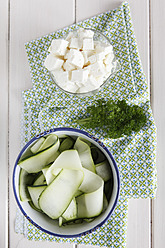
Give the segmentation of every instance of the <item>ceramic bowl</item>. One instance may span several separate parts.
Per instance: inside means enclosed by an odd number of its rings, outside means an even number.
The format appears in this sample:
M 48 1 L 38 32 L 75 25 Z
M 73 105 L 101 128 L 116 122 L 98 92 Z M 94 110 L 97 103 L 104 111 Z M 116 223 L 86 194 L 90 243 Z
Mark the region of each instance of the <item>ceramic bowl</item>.
M 79 237 L 77 236 L 85 235 L 91 232 L 97 228 L 103 225 L 110 216 L 114 210 L 118 200 L 119 194 L 120 184 L 119 173 L 118 168 L 114 159 L 112 155 L 105 145 L 96 138 L 90 134 L 84 131 L 78 129 L 70 128 L 55 128 L 48 131 L 43 132 L 30 140 L 23 148 L 17 157 L 13 172 L 13 189 L 15 198 L 18 205 L 24 216 L 36 227 L 44 232 L 48 233 L 48 234 L 65 238 L 74 237 Z M 19 195 L 19 178 L 20 168 L 18 162 L 22 155 L 27 149 L 30 146 L 39 138 L 46 135 L 51 133 L 55 133 L 59 136 L 64 134 L 73 137 L 81 137 L 89 141 L 99 148 L 106 157 L 109 162 L 112 171 L 113 179 L 113 187 L 110 199 L 108 205 L 107 209 L 101 215 L 97 217 L 90 223 L 84 222 L 79 224 L 67 225 L 60 227 L 58 225 L 58 221 L 51 219 L 44 214 L 36 211 L 30 206 L 28 202 L 21 202 Z

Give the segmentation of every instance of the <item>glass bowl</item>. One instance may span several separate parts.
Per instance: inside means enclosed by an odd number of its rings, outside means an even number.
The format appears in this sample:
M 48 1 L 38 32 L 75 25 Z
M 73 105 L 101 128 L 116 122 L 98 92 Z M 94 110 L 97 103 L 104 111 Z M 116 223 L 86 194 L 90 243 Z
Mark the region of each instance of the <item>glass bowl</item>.
M 40 230 L 47 233 L 51 235 L 62 237 L 64 238 L 75 237 L 88 234 L 88 233 L 93 231 L 104 224 L 106 220 L 110 217 L 114 210 L 118 201 L 119 196 L 120 182 L 119 173 L 118 168 L 114 159 L 112 155 L 105 145 L 96 138 L 90 134 L 84 131 L 78 129 L 72 128 L 55 128 L 44 132 L 31 139 L 23 148 L 17 157 L 15 165 L 13 171 L 13 189 L 15 198 L 18 205 L 24 216 L 36 227 Z M 74 138 L 80 137 L 91 143 L 99 149 L 104 154 L 108 161 L 111 168 L 113 181 L 112 182 L 112 189 L 109 189 L 111 193 L 111 196 L 108 202 L 108 205 L 105 211 L 103 212 L 91 222 L 85 222 L 76 224 L 72 224 L 59 227 L 57 220 L 53 220 L 44 214 L 33 209 L 28 202 L 21 201 L 19 193 L 19 181 L 20 167 L 18 163 L 22 155 L 29 151 L 29 147 L 31 147 L 39 138 L 55 133 L 58 137 L 62 136 L 67 135 Z
M 52 73 L 49 70 L 50 76 L 57 87 L 62 91 L 68 94 L 78 96 L 90 96 L 95 94 L 104 86 L 108 83 L 112 75 L 114 75 L 121 67 L 116 57 L 113 48 L 112 52 L 114 57 L 112 61 L 112 66 L 111 71 L 108 76 L 109 77 L 104 78 L 103 83 L 98 88 L 87 92 L 82 93 L 74 92 L 76 93 L 70 92 L 66 90 L 61 87 L 60 86 Z M 111 45 L 113 47 L 109 39 L 99 31 L 93 29 L 85 28 L 83 29 L 88 30 L 90 30 L 94 32 L 93 40 L 101 42 L 107 45 Z M 75 31 L 71 31 L 76 37 L 78 34 L 77 30 L 73 30 Z M 65 39 L 70 32 L 69 32 L 62 37 L 59 37 Z

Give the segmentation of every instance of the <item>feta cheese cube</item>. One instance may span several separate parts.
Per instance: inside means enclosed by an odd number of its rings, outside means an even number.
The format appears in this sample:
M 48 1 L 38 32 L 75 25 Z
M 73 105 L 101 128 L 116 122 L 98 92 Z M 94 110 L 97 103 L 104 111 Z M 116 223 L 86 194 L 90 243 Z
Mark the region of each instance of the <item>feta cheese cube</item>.
M 104 52 L 105 56 L 109 53 L 112 53 L 113 52 L 113 48 L 112 45 L 107 44 L 103 43 L 98 44 L 100 43 L 98 43 L 95 47 L 96 52 Z
M 98 87 L 100 87 L 106 79 L 105 75 L 107 74 L 104 74 L 104 75 L 96 77 L 95 79 L 96 79 Z
M 102 61 L 97 61 L 97 62 L 90 65 L 88 67 L 90 70 L 90 74 L 96 77 L 101 76 L 103 76 L 105 73 L 105 66 Z
M 100 84 L 93 75 L 90 75 L 85 83 L 86 84 L 81 85 L 81 88 L 80 86 L 77 92 L 79 93 L 83 93 L 92 91 L 98 89 L 100 86 Z
M 70 50 L 71 49 L 67 48 L 64 56 L 64 59 L 68 59 L 68 54 Z
M 59 70 L 56 70 L 52 71 L 52 73 L 54 77 L 57 82 L 57 84 L 60 84 L 58 85 L 66 83 L 69 79 L 69 75 L 67 71 Z
M 53 40 L 51 44 L 50 51 L 55 54 L 58 55 L 64 56 L 66 52 L 69 42 L 65 40 L 61 39 L 55 39 L 57 40 Z
M 63 65 L 64 70 L 67 71 L 71 71 L 76 69 L 76 67 L 72 64 L 67 61 L 69 60 L 66 60 Z
M 94 54 L 94 50 L 89 50 L 91 51 L 81 51 L 82 55 L 83 53 L 84 59 L 84 65 L 88 64 L 89 62 L 89 57 L 93 55 Z
M 81 70 L 76 70 L 72 71 L 71 81 L 74 82 L 80 83 L 84 84 L 87 80 L 88 79 L 89 71 L 88 69 L 79 69 Z
M 80 28 L 79 27 L 78 34 L 78 35 L 80 39 L 87 38 L 93 38 L 94 34 L 95 33 L 91 30 Z
M 95 54 L 94 54 L 88 57 L 89 62 L 92 64 L 98 61 L 104 61 L 102 60 L 106 57 L 105 56 L 104 52 L 100 52 Z
M 74 37 L 74 33 L 73 32 L 69 32 L 65 40 L 67 41 L 71 41 L 69 40 Z
M 81 51 L 82 54 L 84 58 L 84 64 L 85 66 L 88 62 L 88 58 L 87 51 Z
M 68 53 L 68 62 L 69 62 L 74 65 L 78 68 L 81 69 L 83 67 L 84 63 L 84 58 L 81 52 L 82 51 L 79 51 L 75 49 L 71 49 Z
M 70 41 L 69 47 L 73 49 L 81 49 L 82 47 L 82 42 L 78 39 L 80 38 L 73 37 L 75 38 L 71 38 Z
M 84 84 L 81 88 L 80 86 L 79 89 L 78 88 L 77 93 L 87 93 L 94 90 L 98 89 L 99 87 L 92 85 L 89 83 L 85 85 Z
M 106 65 L 107 65 L 110 64 L 108 65 L 112 64 L 112 62 L 114 58 L 114 53 L 109 53 L 105 56 L 104 63 Z
M 109 74 L 111 73 L 113 68 L 112 64 L 106 64 L 105 67 L 106 73 L 110 73 Z
M 44 66 L 50 71 L 57 70 L 55 69 L 60 69 L 62 66 L 64 62 L 62 59 L 60 59 L 54 55 L 53 54 L 49 54 L 46 58 L 45 63 L 44 61 Z
M 83 44 L 82 48 L 84 51 L 87 50 L 94 50 L 94 46 L 93 39 L 89 38 L 84 38 L 83 40 Z
M 79 88 L 76 84 L 75 82 L 68 81 L 64 87 L 62 88 L 65 90 L 69 92 L 75 93 L 78 89 Z

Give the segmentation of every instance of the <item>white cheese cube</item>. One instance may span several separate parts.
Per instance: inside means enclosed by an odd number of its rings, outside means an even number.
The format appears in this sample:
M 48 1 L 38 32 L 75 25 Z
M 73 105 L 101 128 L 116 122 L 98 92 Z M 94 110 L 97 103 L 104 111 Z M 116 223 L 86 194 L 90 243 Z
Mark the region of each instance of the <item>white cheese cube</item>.
M 104 61 L 103 61 L 105 65 L 107 65 L 110 64 L 108 65 L 112 64 L 112 62 L 114 58 L 114 53 L 108 53 L 105 57 Z
M 106 79 L 105 75 L 107 74 L 102 75 L 104 76 L 100 76 L 95 78 L 97 82 L 98 87 L 100 87 Z
M 66 83 L 69 79 L 69 75 L 67 71 L 59 70 L 56 70 L 52 71 L 52 73 L 54 77 L 57 82 L 57 84 L 60 84 L 58 85 Z
M 86 84 L 84 84 L 79 88 L 77 92 L 79 93 L 83 93 L 92 91 L 98 89 L 100 86 L 100 82 L 97 80 L 96 79 L 94 76 L 90 75 L 85 83 Z
M 84 38 L 83 40 L 83 44 L 82 48 L 84 51 L 87 50 L 94 50 L 94 46 L 93 39 L 91 38 Z
M 88 58 L 94 54 L 94 50 L 89 50 L 91 51 L 81 51 L 82 55 L 83 53 L 84 59 L 84 65 L 88 64 L 89 60 L 90 59 Z
M 105 67 L 106 73 L 110 73 L 109 74 L 112 72 L 113 66 L 112 64 L 106 64 Z
M 50 51 L 55 54 L 58 55 L 64 56 L 66 52 L 69 42 L 63 39 L 55 39 L 57 40 L 53 40 L 51 44 Z
M 71 38 L 70 41 L 69 48 L 74 49 L 81 49 L 82 47 L 82 42 L 78 39 L 80 38 L 73 37 L 75 38 Z
M 85 83 L 84 85 L 87 85 L 88 84 L 98 87 L 97 84 L 98 86 L 98 83 L 96 79 L 93 75 L 89 75 L 88 79 Z
M 94 34 L 95 33 L 91 30 L 80 28 L 79 27 L 78 33 L 78 37 L 79 35 L 80 39 L 87 38 L 93 38 Z
M 87 93 L 94 90 L 98 89 L 99 87 L 92 85 L 89 83 L 81 87 L 79 87 L 79 90 L 78 88 L 77 93 Z
M 101 42 L 99 41 L 94 41 L 94 49 L 96 49 L 96 50 L 101 46 Z
M 95 48 L 96 52 L 104 52 L 105 56 L 109 53 L 112 53 L 113 52 L 113 48 L 112 45 L 103 43 L 99 43 L 101 44 L 97 43 L 99 44 L 95 45 Z
M 72 64 L 67 61 L 69 60 L 66 60 L 63 65 L 64 70 L 67 71 L 71 71 L 76 69 L 76 67 Z
M 69 62 L 74 65 L 78 68 L 81 69 L 83 67 L 84 63 L 84 58 L 81 52 L 82 51 L 79 51 L 75 49 L 71 49 L 68 53 L 68 62 Z
M 68 54 L 70 50 L 70 49 L 67 48 L 64 56 L 64 59 L 68 59 Z
M 79 87 L 77 86 L 75 82 L 68 81 L 64 87 L 62 88 L 65 90 L 69 92 L 74 93 L 78 90 Z
M 73 32 L 69 32 L 65 40 L 67 41 L 71 41 L 69 40 L 74 37 L 74 33 Z
M 90 69 L 90 74 L 96 77 L 101 76 L 103 76 L 105 73 L 105 66 L 102 61 L 98 61 L 98 62 L 92 64 L 88 66 L 89 71 Z
M 54 55 L 53 54 L 49 54 L 46 58 L 45 63 L 44 61 L 44 66 L 50 71 L 57 70 L 55 69 L 60 69 L 62 66 L 64 62 L 63 60 L 58 58 Z
M 98 61 L 104 61 L 102 60 L 106 57 L 105 56 L 104 52 L 100 52 L 95 54 L 94 54 L 88 57 L 88 61 L 92 64 Z
M 89 51 L 81 51 L 82 54 L 84 58 L 84 64 L 85 66 L 88 62 L 88 57 L 87 52 Z
M 87 80 L 88 79 L 89 71 L 88 69 L 79 69 L 81 70 L 76 70 L 72 71 L 71 81 L 74 82 L 80 83 L 84 84 Z

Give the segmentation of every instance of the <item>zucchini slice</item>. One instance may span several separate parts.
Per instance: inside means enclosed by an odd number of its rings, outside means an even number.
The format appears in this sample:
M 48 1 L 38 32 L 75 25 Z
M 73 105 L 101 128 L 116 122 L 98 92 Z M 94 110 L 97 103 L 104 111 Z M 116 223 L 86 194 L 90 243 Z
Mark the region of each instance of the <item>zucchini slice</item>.
M 36 173 L 42 170 L 45 166 L 51 162 L 51 161 L 49 160 L 54 159 L 56 153 L 59 147 L 59 139 L 57 139 L 55 143 L 50 147 L 49 148 L 34 155 L 26 159 L 19 162 L 18 165 L 29 173 Z
M 36 153 L 40 150 L 39 149 L 45 140 L 45 139 L 46 138 L 42 137 L 38 139 L 35 143 L 30 149 L 32 153 Z
M 21 201 L 29 201 L 31 200 L 30 197 L 27 187 L 27 186 L 32 184 L 34 179 L 34 175 L 33 174 L 29 174 L 28 172 L 23 169 L 20 170 L 19 179 L 19 194 Z
M 95 172 L 95 168 L 93 160 L 91 153 L 91 150 L 89 145 L 85 142 L 84 141 L 82 138 L 78 137 L 75 143 L 74 148 L 75 149 L 77 150 L 83 167 L 93 172 Z
M 106 160 L 106 158 L 104 154 L 96 147 L 94 146 L 95 147 L 91 147 L 92 158 L 93 158 L 95 164 L 101 163 L 102 162 Z
M 101 213 L 103 209 L 103 183 L 101 187 L 100 187 L 95 191 L 90 193 L 86 193 L 76 198 L 78 212 L 77 214 L 78 218 L 90 218 L 95 217 L 101 214 Z
M 73 198 L 73 199 L 70 203 L 66 210 L 65 211 L 62 215 L 62 216 L 66 221 L 70 221 L 76 219 L 77 215 L 77 207 L 75 198 Z
M 91 218 L 97 216 L 102 212 L 103 206 L 103 192 L 104 182 L 102 178 L 96 174 L 84 168 L 83 169 L 84 175 L 84 179 L 79 189 L 85 193 L 77 197 L 76 199 L 78 210 L 78 215 L 77 213 L 78 218 Z
M 109 162 L 106 160 L 100 163 L 95 165 L 96 167 L 96 173 L 106 182 L 111 179 L 112 175 L 112 174 Z
M 35 208 L 40 209 L 39 204 L 38 206 L 38 201 L 39 197 L 42 192 L 47 186 L 48 185 L 43 185 L 39 186 L 28 186 L 28 190 L 32 201 L 35 207 Z
M 83 192 L 79 190 L 75 193 L 75 195 L 73 196 L 77 197 L 83 194 Z
M 73 198 L 73 199 L 65 211 L 62 216 L 59 217 L 59 226 L 63 226 L 61 225 L 64 224 L 68 222 L 70 222 L 76 219 L 77 217 L 77 207 L 75 198 Z
M 50 164 L 52 165 L 43 169 L 42 170 L 45 176 L 46 180 L 46 181 L 48 185 L 54 180 L 55 176 L 57 176 L 61 170 L 61 168 L 56 168 L 56 172 L 55 174 L 54 165 L 56 163 L 52 163 L 54 164 Z M 60 154 L 60 153 L 58 150 L 56 153 L 56 156 L 57 154 L 56 159 Z M 54 169 L 54 175 L 52 172 Z
M 108 201 L 104 192 L 103 197 L 103 208 L 102 212 L 103 212 L 107 209 L 108 205 Z
M 42 185 L 43 185 L 45 181 L 45 177 L 43 173 L 41 171 L 35 178 L 34 183 L 33 181 L 33 186 Z
M 46 189 L 42 192 L 39 198 L 39 205 L 43 212 L 47 214 L 50 218 L 55 219 L 59 218 L 65 211 L 69 205 L 71 201 L 83 180 L 84 175 L 82 171 L 78 170 L 63 169 L 50 185 L 48 185 Z
M 42 211 L 41 209 L 37 209 L 34 205 L 32 201 L 30 201 L 28 202 L 31 207 L 35 210 L 39 212 L 43 212 Z
M 60 152 L 62 152 L 66 150 L 68 150 L 72 148 L 73 148 L 74 143 L 75 141 L 70 137 L 68 137 L 64 139 L 61 143 L 59 149 Z
M 46 149 L 53 145 L 57 140 L 58 139 L 57 135 L 53 134 L 51 134 L 46 137 L 47 138 L 42 137 L 36 141 L 36 142 L 31 148 L 31 150 L 33 153 L 37 153 Z
M 52 171 L 53 174 L 56 175 L 56 169 L 59 168 L 65 169 L 78 170 L 82 170 L 82 167 L 80 159 L 77 151 L 75 150 L 65 150 L 67 151 L 63 151 L 57 158 L 52 165 L 52 168 L 54 168 Z

